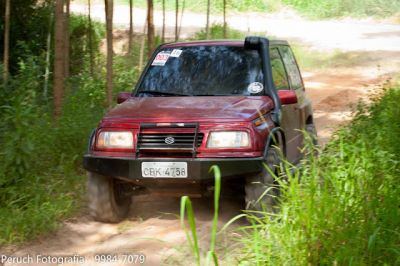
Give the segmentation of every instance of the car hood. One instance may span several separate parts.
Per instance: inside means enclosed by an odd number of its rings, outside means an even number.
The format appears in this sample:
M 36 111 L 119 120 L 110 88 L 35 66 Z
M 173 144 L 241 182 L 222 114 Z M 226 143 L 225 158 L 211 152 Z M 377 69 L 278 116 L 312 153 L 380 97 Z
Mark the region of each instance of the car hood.
M 228 121 L 248 121 L 254 119 L 258 116 L 258 110 L 264 113 L 270 111 L 273 107 L 273 103 L 270 97 L 264 96 L 198 96 L 194 97 L 136 97 L 130 98 L 123 103 L 118 105 L 105 116 L 103 120 L 128 120 L 134 122 L 187 122 L 196 121 L 196 122 L 221 120 Z

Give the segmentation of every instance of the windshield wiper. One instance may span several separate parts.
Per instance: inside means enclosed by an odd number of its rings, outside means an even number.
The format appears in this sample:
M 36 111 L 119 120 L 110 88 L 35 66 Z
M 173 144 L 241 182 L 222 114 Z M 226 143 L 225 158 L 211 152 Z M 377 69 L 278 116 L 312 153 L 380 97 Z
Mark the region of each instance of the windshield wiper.
M 142 90 L 144 91 L 139 91 L 138 94 L 150 94 L 156 96 L 156 95 L 161 96 L 190 96 L 192 95 L 182 94 L 167 92 L 154 91 L 146 90 Z

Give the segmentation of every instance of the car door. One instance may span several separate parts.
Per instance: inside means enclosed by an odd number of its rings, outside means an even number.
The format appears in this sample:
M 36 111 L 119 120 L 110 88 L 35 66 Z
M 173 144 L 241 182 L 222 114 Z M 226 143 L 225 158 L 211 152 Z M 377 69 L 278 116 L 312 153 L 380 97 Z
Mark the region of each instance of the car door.
M 296 130 L 300 127 L 299 120 L 300 113 L 298 108 L 298 104 L 287 104 L 282 106 L 282 114 L 281 127 L 285 133 L 286 145 L 286 156 L 289 161 L 296 164 L 300 157 L 299 144 L 300 146 L 299 140 L 300 142 L 299 135 L 302 133 Z M 272 47 L 270 50 L 270 57 L 272 70 L 272 74 L 276 90 L 290 90 L 291 86 L 289 82 L 288 74 L 282 57 L 278 47 Z
M 305 109 L 307 105 L 304 89 L 304 84 L 296 61 L 293 53 L 290 47 L 286 45 L 279 46 L 279 50 L 283 60 L 288 77 L 291 90 L 294 90 L 297 96 L 298 103 L 294 105 L 294 115 L 293 121 L 295 129 L 295 136 L 293 141 L 293 145 L 297 147 L 297 153 L 298 158 L 302 158 L 300 149 L 303 147 L 304 137 L 302 130 L 304 130 L 305 120 Z

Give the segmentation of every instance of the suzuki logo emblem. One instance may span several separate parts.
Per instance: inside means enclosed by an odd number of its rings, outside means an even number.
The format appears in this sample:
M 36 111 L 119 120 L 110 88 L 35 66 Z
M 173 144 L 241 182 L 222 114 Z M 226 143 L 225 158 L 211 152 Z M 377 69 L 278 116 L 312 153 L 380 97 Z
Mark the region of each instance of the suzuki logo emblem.
M 171 144 L 175 143 L 175 139 L 172 137 L 166 137 L 165 139 L 165 143 L 170 145 Z

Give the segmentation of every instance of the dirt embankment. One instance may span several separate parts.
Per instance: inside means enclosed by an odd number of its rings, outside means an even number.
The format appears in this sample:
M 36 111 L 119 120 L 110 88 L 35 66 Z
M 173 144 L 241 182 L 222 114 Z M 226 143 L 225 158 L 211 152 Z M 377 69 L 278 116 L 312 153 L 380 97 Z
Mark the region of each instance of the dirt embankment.
M 311 49 L 317 49 L 321 51 L 332 51 L 335 47 L 334 40 L 338 40 L 336 48 L 350 47 L 346 52 L 351 60 L 345 64 L 332 64 L 328 67 L 320 68 L 316 67 L 311 71 L 303 72 L 307 92 L 313 101 L 315 112 L 315 120 L 318 130 L 320 142 L 326 143 L 335 127 L 341 123 L 349 120 L 351 112 L 351 104 L 355 104 L 360 99 L 366 97 L 395 73 L 400 71 L 400 26 L 395 30 L 393 25 L 371 24 L 371 22 L 328 22 L 308 21 L 290 18 L 274 18 L 266 15 L 260 19 L 272 22 L 266 25 L 284 25 L 281 29 L 277 28 L 273 35 L 301 42 Z M 24 256 L 36 254 L 59 256 L 64 255 L 69 256 L 77 254 L 86 258 L 83 265 L 100 265 L 94 262 L 94 254 L 144 254 L 146 258 L 145 265 L 159 265 L 166 260 L 175 265 L 173 254 L 179 254 L 181 249 L 180 245 L 185 242 L 185 236 L 180 226 L 178 217 L 179 211 L 179 199 L 168 199 L 149 196 L 133 198 L 133 204 L 130 217 L 122 223 L 116 224 L 105 224 L 94 222 L 85 214 L 65 222 L 63 228 L 55 233 L 18 248 L 10 248 L 2 253 L 6 252 L 15 256 Z M 211 224 L 212 206 L 210 199 L 198 199 L 193 202 L 197 217 L 198 231 L 202 245 L 206 245 Z M 232 217 L 238 214 L 243 206 L 241 199 L 230 198 L 222 201 L 221 212 L 221 224 L 226 222 Z M 329 38 L 319 33 L 328 31 L 335 23 L 340 26 L 341 31 L 335 30 L 329 31 Z M 121 258 L 116 262 L 102 263 L 102 265 L 123 265 Z M 191 29 L 183 28 L 183 32 L 190 33 Z M 256 28 L 259 33 L 264 30 Z M 188 265 L 182 261 L 182 265 Z

